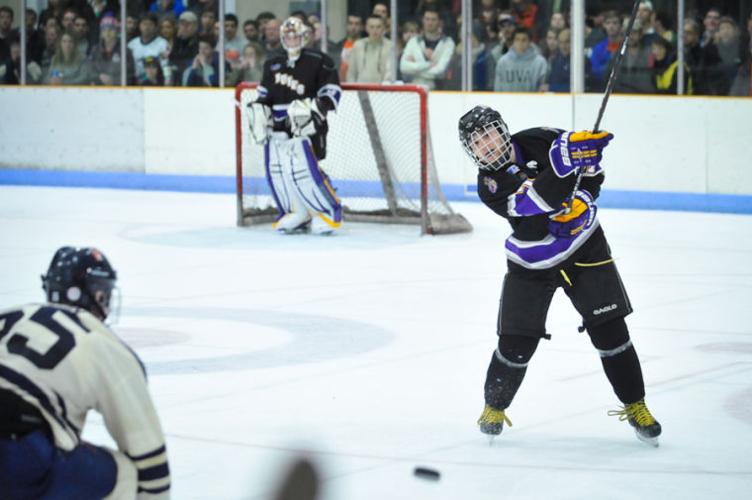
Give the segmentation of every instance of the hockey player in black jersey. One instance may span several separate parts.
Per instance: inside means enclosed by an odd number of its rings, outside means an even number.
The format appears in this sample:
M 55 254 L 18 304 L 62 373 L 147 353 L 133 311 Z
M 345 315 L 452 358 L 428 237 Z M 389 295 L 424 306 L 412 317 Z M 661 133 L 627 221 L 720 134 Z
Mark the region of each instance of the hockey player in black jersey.
M 111 296 L 116 282 L 116 273 L 104 255 L 95 248 L 62 247 L 55 253 L 46 275 L 42 277 L 48 303 L 27 305 L 0 311 L 0 499 L 15 499 L 166 499 L 170 498 L 170 477 L 164 435 L 147 387 L 145 372 L 139 359 L 103 322 L 110 313 Z M 118 449 L 93 445 L 82 440 L 81 434 L 88 412 L 93 409 L 100 413 Z
M 287 55 L 274 57 L 266 61 L 256 101 L 250 104 L 252 137 L 258 142 L 264 144 L 266 176 L 280 214 L 274 226 L 278 231 L 286 233 L 309 229 L 318 234 L 329 234 L 340 228 L 342 220 L 342 206 L 329 180 L 318 163 L 326 157 L 327 113 L 337 109 L 341 94 L 337 70 L 331 58 L 316 49 L 305 48 L 310 37 L 310 29 L 298 17 L 290 17 L 280 26 L 281 40 Z
M 505 422 L 511 425 L 506 412 L 522 382 L 528 366 L 541 338 L 549 339 L 545 326 L 549 306 L 556 289 L 561 286 L 582 318 L 582 323 L 599 355 L 606 375 L 623 408 L 609 413 L 629 422 L 641 440 L 656 445 L 662 428 L 646 407 L 644 383 L 640 363 L 624 319 L 632 309 L 598 219 L 596 201 L 604 178 L 600 162 L 603 149 L 614 136 L 606 132 L 573 132 L 543 127 L 528 129 L 511 135 L 500 114 L 489 107 L 477 106 L 459 119 L 459 136 L 464 149 L 478 167 L 478 193 L 484 204 L 511 224 L 512 233 L 505 242 L 508 269 L 503 283 L 497 324 L 498 346 L 492 356 L 485 382 L 485 406 L 478 423 L 483 434 L 499 435 Z M 582 170 L 581 183 L 574 194 L 577 175 Z

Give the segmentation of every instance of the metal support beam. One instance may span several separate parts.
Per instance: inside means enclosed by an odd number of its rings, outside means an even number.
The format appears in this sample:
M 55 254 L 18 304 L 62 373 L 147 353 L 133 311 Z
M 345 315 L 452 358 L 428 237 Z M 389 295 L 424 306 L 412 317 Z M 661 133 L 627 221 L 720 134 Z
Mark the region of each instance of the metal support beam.
M 126 0 L 120 0 L 121 5 L 120 20 L 121 27 L 120 32 L 120 46 L 121 72 L 120 85 L 125 87 L 127 83 L 127 42 L 126 21 L 127 17 Z
M 20 85 L 26 85 L 27 53 L 26 49 L 27 43 L 26 16 L 27 4 L 27 0 L 21 0 L 20 27 L 20 59 L 21 63 L 20 66 Z
M 572 0 L 572 8 L 570 24 L 572 26 L 571 33 L 571 62 L 570 87 L 573 94 L 584 93 L 585 69 L 585 54 L 584 49 L 585 27 L 585 0 Z
M 219 0 L 219 21 L 219 38 L 218 42 L 219 62 L 218 66 L 219 76 L 218 86 L 221 88 L 225 86 L 225 46 L 226 42 L 225 35 L 225 0 Z M 237 27 L 242 30 L 242 26 Z
M 677 41 L 677 58 L 678 62 L 677 75 L 677 94 L 682 96 L 685 92 L 685 57 L 684 50 L 683 33 L 685 14 L 685 0 L 678 0 L 677 13 L 677 26 L 675 30 Z
M 461 39 L 462 47 L 462 58 L 461 62 L 462 72 L 462 91 L 469 91 L 473 90 L 472 68 L 472 7 L 471 0 L 463 0 L 461 13 L 462 17 Z

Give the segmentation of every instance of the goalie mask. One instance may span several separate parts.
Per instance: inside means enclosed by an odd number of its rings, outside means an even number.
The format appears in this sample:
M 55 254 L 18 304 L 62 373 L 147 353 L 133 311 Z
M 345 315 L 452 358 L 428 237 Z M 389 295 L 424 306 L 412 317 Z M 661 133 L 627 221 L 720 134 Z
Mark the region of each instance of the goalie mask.
M 110 302 L 116 282 L 116 274 L 106 258 L 97 248 L 85 248 L 61 247 L 55 254 L 50 264 L 47 274 L 42 276 L 43 287 L 49 302 L 72 305 L 85 309 L 103 320 L 110 314 Z
M 459 137 L 465 151 L 480 169 L 498 170 L 511 160 L 513 148 L 509 131 L 499 112 L 487 106 L 476 106 L 459 119 Z
M 280 41 L 287 53 L 289 58 L 294 60 L 298 58 L 302 49 L 307 46 L 310 40 L 311 32 L 310 28 L 303 23 L 298 17 L 289 17 L 284 21 L 280 27 Z

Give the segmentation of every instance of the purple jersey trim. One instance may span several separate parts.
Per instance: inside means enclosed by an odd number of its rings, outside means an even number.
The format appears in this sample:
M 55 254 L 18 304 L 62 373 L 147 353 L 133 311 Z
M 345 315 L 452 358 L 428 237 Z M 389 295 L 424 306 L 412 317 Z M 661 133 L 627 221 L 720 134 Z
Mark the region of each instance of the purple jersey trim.
M 574 238 L 558 238 L 550 234 L 539 241 L 521 241 L 511 236 L 506 240 L 505 247 L 508 259 L 528 269 L 548 269 L 564 261 L 586 242 L 599 224 L 598 218 L 594 218 L 590 225 Z
M 510 216 L 521 217 L 539 215 L 545 213 L 549 213 L 555 210 L 547 204 L 543 198 L 538 194 L 534 187 L 532 180 L 527 180 L 521 185 L 519 190 L 508 197 L 507 209 Z

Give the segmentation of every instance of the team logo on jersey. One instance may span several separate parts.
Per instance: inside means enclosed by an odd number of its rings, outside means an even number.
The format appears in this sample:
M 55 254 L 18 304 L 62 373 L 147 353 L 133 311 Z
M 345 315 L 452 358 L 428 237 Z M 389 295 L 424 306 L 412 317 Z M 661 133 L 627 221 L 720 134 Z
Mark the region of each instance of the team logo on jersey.
M 536 173 L 538 172 L 538 162 L 534 160 L 533 160 L 526 162 L 526 167 L 532 171 Z
M 486 187 L 492 194 L 496 193 L 498 189 L 498 185 L 496 181 L 488 176 L 484 176 L 483 182 Z
M 295 92 L 299 95 L 304 95 L 305 91 L 305 86 L 296 79 L 290 75 L 285 73 L 275 73 L 275 83 L 289 88 Z

